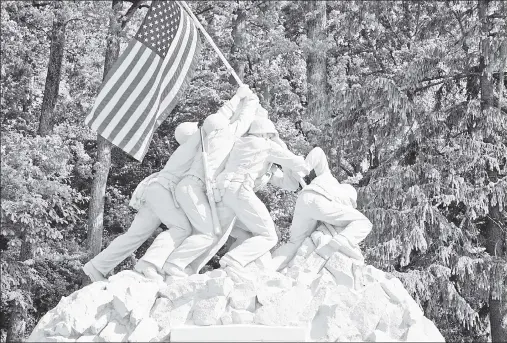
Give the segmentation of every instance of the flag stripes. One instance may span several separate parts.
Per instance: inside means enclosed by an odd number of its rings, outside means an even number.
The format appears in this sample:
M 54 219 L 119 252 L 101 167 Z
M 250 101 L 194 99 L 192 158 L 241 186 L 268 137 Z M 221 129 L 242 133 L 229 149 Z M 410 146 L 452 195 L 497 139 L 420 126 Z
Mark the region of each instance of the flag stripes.
M 171 77 L 165 77 L 162 82 L 158 84 L 156 103 L 160 104 L 164 91 L 169 87 L 174 86 L 175 75 L 183 59 L 185 59 L 183 46 L 185 42 L 190 41 L 190 34 L 193 32 L 197 33 L 195 26 L 191 23 L 190 18 L 185 18 L 181 23 L 186 27 L 182 30 L 184 33 L 180 38 L 180 43 L 181 42 L 171 55 L 171 59 L 167 64 L 164 71 Z M 163 116 L 162 121 L 168 116 L 164 116 L 164 112 L 158 113 L 159 107 L 154 107 L 152 106 L 148 114 L 144 117 L 139 119 L 137 123 L 139 128 L 133 135 L 134 139 L 130 139 L 126 147 L 128 149 L 134 148 L 133 145 L 144 146 L 144 139 L 149 136 L 149 130 L 157 116 Z
M 169 99 L 169 96 L 173 96 L 170 104 L 166 108 L 160 115 L 154 117 L 148 126 L 149 129 L 151 127 L 149 134 L 145 134 L 145 139 L 141 147 L 141 151 L 147 150 L 147 148 L 155 131 L 166 118 L 169 113 L 173 110 L 177 103 L 178 95 L 174 93 L 176 89 L 186 89 L 191 79 L 183 76 L 186 74 L 182 72 L 175 87 L 172 88 L 171 93 L 166 99 Z M 194 58 L 191 62 L 189 66 L 182 70 L 195 70 L 197 63 L 198 59 Z M 198 40 L 196 44 L 195 50 L 200 51 L 201 46 L 201 42 Z M 138 147 L 138 143 L 135 144 L 134 151 Z M 197 52 L 195 56 L 198 56 Z
M 161 95 L 165 96 L 158 108 L 153 108 L 153 114 L 149 115 L 148 116 L 140 127 L 143 131 L 144 140 L 141 143 L 141 139 L 134 139 L 129 142 L 131 144 L 136 142 L 133 151 L 140 147 L 141 151 L 147 147 L 147 143 L 151 141 L 151 137 L 158 126 L 156 123 L 161 123 L 173 109 L 176 104 L 177 96 L 177 92 L 184 87 L 182 87 L 186 78 L 185 76 L 192 65 L 195 70 L 195 63 L 192 63 L 192 60 L 185 57 L 192 53 L 196 56 L 195 50 L 200 49 L 200 45 L 198 40 L 194 39 L 198 32 L 194 25 L 191 29 L 193 45 L 191 46 L 187 45 L 187 49 L 184 50 L 183 56 L 179 56 L 184 62 L 184 64 L 181 63 L 173 64 L 178 66 L 174 70 L 170 69 L 174 76 L 168 82 L 169 78 L 165 79 L 162 85 L 163 90 Z
M 186 12 L 177 2 L 161 1 L 153 1 L 152 5 L 135 37 L 130 42 L 105 79 L 92 109 L 84 121 L 88 126 L 106 139 L 140 161 L 144 158 L 155 131 L 175 107 L 178 99 L 188 85 L 192 74 L 195 69 L 201 46 L 198 30 Z

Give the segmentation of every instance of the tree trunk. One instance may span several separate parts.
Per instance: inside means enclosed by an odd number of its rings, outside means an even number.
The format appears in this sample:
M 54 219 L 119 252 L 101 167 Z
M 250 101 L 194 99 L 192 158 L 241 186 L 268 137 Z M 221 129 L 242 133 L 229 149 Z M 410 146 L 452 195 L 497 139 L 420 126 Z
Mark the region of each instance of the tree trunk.
M 8 329 L 6 335 L 6 342 L 21 342 L 25 340 L 26 324 L 26 311 L 19 307 L 15 308 L 11 317 Z
M 32 244 L 28 239 L 27 235 L 25 233 L 22 238 L 22 244 L 20 250 L 19 261 L 25 261 L 34 257 L 33 249 Z
M 480 46 L 481 54 L 479 60 L 479 66 L 481 74 L 480 78 L 481 110 L 484 115 L 488 115 L 488 111 L 493 107 L 493 80 L 491 71 L 487 70 L 492 54 L 490 50 L 489 21 L 485 14 L 487 14 L 488 2 L 484 0 L 478 0 L 479 4 L 479 17 L 481 25 L 481 42 Z
M 232 22 L 232 30 L 231 34 L 233 39 L 233 44 L 231 48 L 231 57 L 232 61 L 231 65 L 241 80 L 244 80 L 244 76 L 246 63 L 246 59 L 244 55 L 245 50 L 244 46 L 245 44 L 244 31 L 246 24 L 246 11 L 242 8 L 237 8 L 234 12 L 234 18 Z M 238 85 L 232 74 L 228 80 L 233 84 Z
M 326 1 L 306 1 L 306 7 L 310 17 L 307 21 L 307 34 L 309 42 L 309 49 L 306 60 L 307 66 L 307 97 L 308 101 L 307 110 L 307 116 L 306 120 L 310 121 L 315 125 L 319 125 L 325 120 L 329 118 L 327 86 L 327 78 L 326 51 L 325 47 L 327 15 L 326 14 Z
M 492 342 L 507 342 L 507 327 L 504 326 L 502 322 L 504 317 L 507 316 L 507 300 L 506 296 L 507 290 L 502 291 L 502 288 L 497 286 L 499 284 L 504 280 L 492 279 L 490 288 L 491 290 L 489 300 L 489 311 L 491 334 Z M 495 263 L 501 264 L 505 264 L 505 260 L 507 256 L 507 249 L 503 233 L 499 223 L 501 219 L 498 204 L 490 209 L 489 217 L 487 225 L 487 237 L 486 250 L 490 255 L 495 257 Z M 506 276 L 502 273 L 491 273 L 495 276 L 501 278 Z
M 480 79 L 481 105 L 482 117 L 485 122 L 484 117 L 490 115 L 493 108 L 493 93 L 494 87 L 492 74 L 488 67 L 493 54 L 490 50 L 489 33 L 490 25 L 487 17 L 488 1 L 478 0 L 478 13 L 481 26 L 481 43 L 480 68 L 481 74 Z M 501 299 L 501 295 L 495 294 L 494 290 L 496 287 L 491 286 L 489 302 L 489 314 L 492 342 L 507 342 L 507 330 L 502 325 L 503 316 L 507 314 L 507 308 L 505 299 Z M 498 223 L 501 219 L 498 204 L 489 208 L 489 216 L 486 234 L 486 250 L 492 257 L 505 258 L 505 243 L 503 239 L 503 233 Z M 489 281 L 491 285 L 497 284 L 504 280 L 495 280 L 493 279 Z
M 97 136 L 97 160 L 94 167 L 95 174 L 91 189 L 87 226 L 87 236 L 89 251 L 92 257 L 96 256 L 101 250 L 102 244 L 104 205 L 106 186 L 111 163 L 111 152 L 112 144 L 101 136 Z M 120 38 L 122 18 L 121 12 L 122 8 L 122 0 L 112 0 L 112 6 L 113 10 L 110 17 L 103 76 L 103 81 L 119 56 L 120 46 Z
M 263 107 L 271 113 L 272 91 L 272 80 L 268 79 L 270 78 L 266 78 L 260 81 L 259 90 L 258 94 L 260 98 L 260 102 Z M 263 16 L 268 16 L 270 12 L 277 11 L 274 7 L 274 2 L 269 1 L 260 6 L 260 10 Z M 269 67 L 271 60 L 267 58 L 264 62 L 267 67 Z M 271 34 L 268 31 L 267 34 Z M 268 39 L 268 37 L 265 38 Z
M 271 92 L 271 85 L 267 82 L 262 82 L 260 88 L 261 101 L 261 105 L 267 110 L 269 111 L 271 107 L 271 99 L 272 101 Z
M 44 136 L 52 133 L 54 123 L 53 118 L 53 112 L 57 101 L 61 76 L 61 70 L 65 45 L 65 32 L 66 18 L 63 7 L 65 5 L 57 0 L 54 4 L 54 13 L 55 17 L 52 26 L 50 53 L 49 57 L 47 74 L 44 91 L 38 130 L 39 135 Z M 28 239 L 28 235 L 24 234 L 22 238 L 22 245 L 20 251 L 19 260 L 24 261 L 33 258 L 33 249 L 32 244 Z
M 91 188 L 91 192 L 88 215 L 87 228 L 87 236 L 89 251 L 91 258 L 95 256 L 101 251 L 103 230 L 104 202 L 108 176 L 111 165 L 111 154 L 113 147 L 111 143 L 99 135 L 97 138 L 97 161 L 94 166 L 94 179 Z M 140 0 L 133 1 L 131 6 L 124 16 L 121 12 L 123 5 L 123 0 L 112 0 L 112 12 L 110 17 L 104 66 L 103 81 L 120 55 L 120 34 L 135 13 L 141 3 Z
M 38 132 L 39 135 L 44 136 L 52 133 L 54 122 L 53 114 L 58 96 L 62 64 L 64 53 L 66 20 L 63 8 L 64 4 L 59 1 L 55 1 L 55 16 L 52 27 L 50 53 L 46 81 L 41 110 Z
M 20 342 L 25 340 L 26 328 L 26 320 L 28 316 L 26 308 L 17 305 L 14 309 L 10 318 L 7 330 L 6 338 L 6 342 Z M 33 258 L 33 248 L 31 242 L 28 241 L 25 233 L 22 238 L 22 243 L 20 251 L 19 260 L 24 261 Z M 29 287 L 28 283 L 24 283 L 19 286 L 22 290 L 26 291 Z

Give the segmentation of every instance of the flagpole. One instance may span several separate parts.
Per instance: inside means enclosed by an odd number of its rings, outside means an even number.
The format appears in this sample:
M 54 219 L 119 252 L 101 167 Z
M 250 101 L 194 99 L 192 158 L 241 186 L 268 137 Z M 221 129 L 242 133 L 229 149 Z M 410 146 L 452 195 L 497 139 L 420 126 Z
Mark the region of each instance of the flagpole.
M 209 35 L 201 24 L 198 19 L 193 13 L 190 8 L 185 1 L 179 1 L 186 10 L 193 20 L 196 26 L 200 29 L 202 33 L 206 38 L 210 45 L 211 45 L 227 68 L 228 71 L 230 72 L 237 82 L 239 86 L 242 86 L 243 84 L 242 80 L 239 77 L 220 50 Z

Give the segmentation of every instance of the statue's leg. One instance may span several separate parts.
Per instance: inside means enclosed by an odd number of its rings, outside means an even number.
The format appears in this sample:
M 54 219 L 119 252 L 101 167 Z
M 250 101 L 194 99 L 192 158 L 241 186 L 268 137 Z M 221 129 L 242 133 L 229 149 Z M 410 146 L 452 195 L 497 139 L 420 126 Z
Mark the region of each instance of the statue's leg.
M 339 234 L 347 238 L 347 239 L 352 245 L 356 245 L 365 239 L 367 235 L 371 232 L 372 228 L 371 222 L 360 212 L 355 209 L 351 208 L 343 216 L 349 218 L 350 222 Z
M 250 238 L 253 236 L 250 232 L 246 231 L 247 229 L 242 222 L 238 220 L 236 224 L 231 233 L 231 237 L 234 237 L 235 239 L 234 243 L 229 247 L 229 251 L 233 250 L 234 249 L 238 246 L 242 244 L 245 240 Z
M 260 199 L 255 194 L 252 190 L 248 190 L 242 186 L 238 192 L 226 192 L 223 200 L 225 204 L 233 209 L 237 217 L 254 236 L 247 239 L 240 245 L 233 250 L 224 255 L 223 260 L 227 263 L 228 258 L 244 266 L 260 257 L 276 245 L 278 239 L 273 221 L 267 209 Z
M 211 210 L 205 190 L 204 185 L 199 181 L 190 177 L 185 177 L 176 188 L 176 197 L 179 204 L 186 214 L 190 222 L 195 229 L 194 234 L 184 240 L 180 246 L 175 249 L 167 261 L 172 270 L 175 266 L 179 271 L 184 271 L 187 266 L 206 251 L 213 245 L 215 237 L 214 238 Z
M 220 225 L 222 229 L 221 233 L 213 243 L 211 247 L 204 253 L 193 261 L 187 269 L 189 269 L 195 273 L 199 272 L 216 254 L 226 244 L 229 237 L 233 230 L 231 226 L 233 221 L 237 224 L 238 222 L 234 213 L 230 208 L 224 205 L 223 201 L 221 201 L 215 205 L 217 205 L 217 213 L 220 221 Z
M 347 239 L 351 244 L 355 245 L 362 241 L 369 233 L 373 226 L 366 216 L 351 206 L 345 206 L 333 201 L 331 201 L 322 196 L 315 198 L 314 204 L 316 209 L 315 214 L 317 219 L 321 221 L 343 229 L 337 234 L 347 238 Z
M 312 232 L 316 229 L 317 221 L 314 217 L 313 197 L 316 195 L 312 192 L 303 192 L 297 199 L 290 231 L 290 236 L 288 242 L 282 245 L 274 251 L 272 255 L 274 264 L 278 270 L 282 270 L 290 262 L 305 239 L 310 236 Z
M 151 196 L 146 199 L 146 205 L 158 216 L 168 229 L 158 235 L 143 257 L 137 263 L 135 269 L 142 272 L 147 266 L 151 265 L 156 268 L 159 273 L 162 273 L 163 266 L 167 259 L 176 247 L 180 246 L 183 241 L 191 235 L 191 228 L 190 223 L 184 212 L 180 208 L 176 208 L 170 191 L 166 189 L 157 183 L 153 183 L 150 187 L 150 192 Z
M 159 226 L 161 222 L 154 212 L 146 206 L 140 208 L 127 232 L 114 239 L 109 246 L 91 260 L 90 263 L 100 272 L 105 276 L 107 274 L 126 258 L 132 254 L 137 249 L 148 239 Z

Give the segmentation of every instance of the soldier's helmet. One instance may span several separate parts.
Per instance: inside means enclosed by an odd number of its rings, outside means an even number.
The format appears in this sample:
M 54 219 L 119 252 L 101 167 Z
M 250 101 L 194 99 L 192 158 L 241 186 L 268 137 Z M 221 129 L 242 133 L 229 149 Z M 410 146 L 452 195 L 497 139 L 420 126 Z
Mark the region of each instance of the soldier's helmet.
M 278 132 L 275 127 L 273 123 L 270 119 L 263 117 L 261 117 L 257 116 L 252 123 L 249 130 L 249 134 L 273 134 L 277 136 L 278 136 Z
M 257 105 L 256 112 L 256 116 L 259 117 L 268 118 L 268 112 L 260 103 Z
M 180 145 L 185 143 L 196 131 L 197 133 L 198 127 L 197 122 L 183 122 L 176 127 L 175 132 L 175 138 L 176 140 Z

